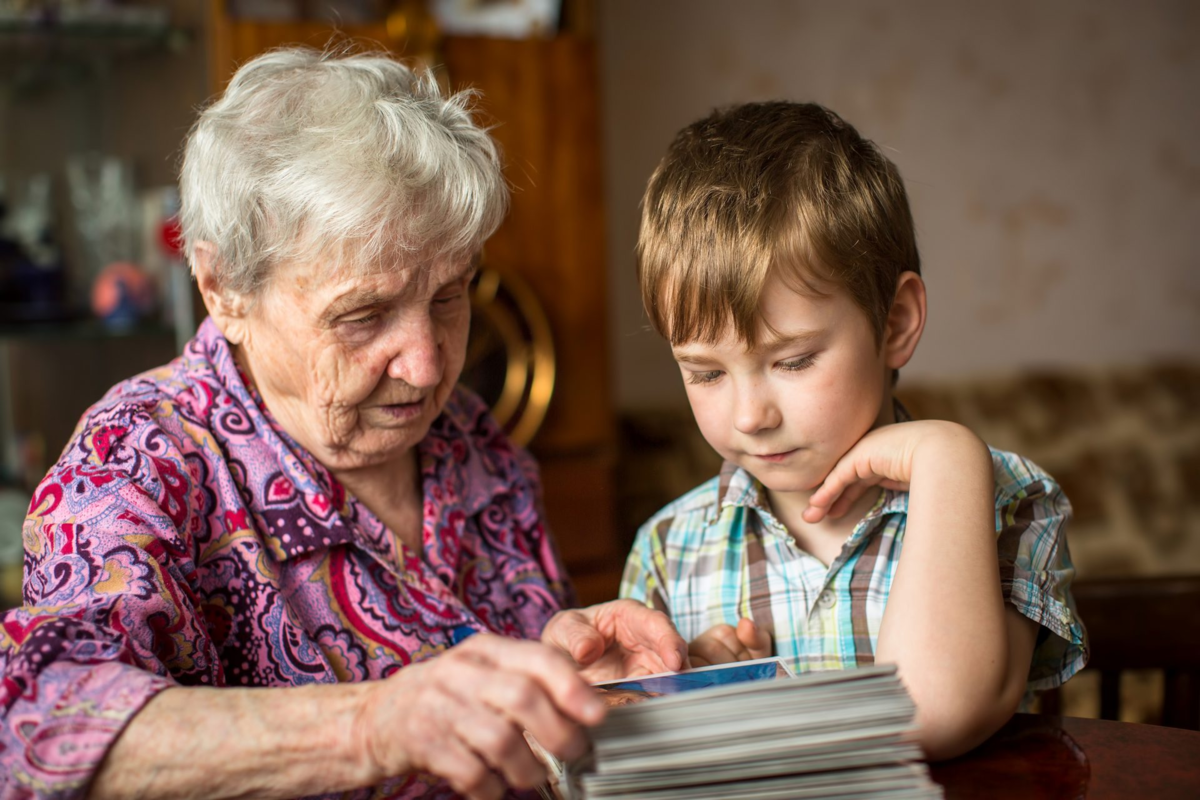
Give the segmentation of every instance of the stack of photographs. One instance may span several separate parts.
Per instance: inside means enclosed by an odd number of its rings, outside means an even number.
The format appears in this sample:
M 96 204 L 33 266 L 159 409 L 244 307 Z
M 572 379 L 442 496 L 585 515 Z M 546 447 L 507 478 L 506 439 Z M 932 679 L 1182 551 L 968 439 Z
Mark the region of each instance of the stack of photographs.
M 551 778 L 541 795 L 556 800 L 589 800 L 614 797 L 638 800 L 753 798 L 940 798 L 943 792 L 931 780 L 913 736 L 915 707 L 891 666 L 792 675 L 778 658 L 760 660 L 608 683 L 597 686 L 612 707 L 605 721 L 591 731 L 592 749 L 585 757 L 564 765 L 548 758 Z

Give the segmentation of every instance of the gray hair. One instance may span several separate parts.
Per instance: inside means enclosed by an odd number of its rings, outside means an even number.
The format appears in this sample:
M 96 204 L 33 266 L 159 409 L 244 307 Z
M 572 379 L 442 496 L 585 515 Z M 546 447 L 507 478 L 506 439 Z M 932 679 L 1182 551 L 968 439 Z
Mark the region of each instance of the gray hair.
M 192 263 L 197 242 L 211 242 L 216 248 L 216 276 L 222 287 L 251 295 L 268 281 L 271 265 L 304 258 L 325 257 L 336 267 L 378 271 L 392 265 L 400 252 L 428 257 L 475 252 L 494 231 L 507 212 L 508 196 L 497 147 L 486 131 L 472 120 L 470 90 L 443 97 L 431 72 L 416 72 L 382 53 L 353 54 L 286 47 L 259 56 L 240 67 L 222 96 L 200 114 L 186 141 L 180 177 L 181 221 L 185 252 Z

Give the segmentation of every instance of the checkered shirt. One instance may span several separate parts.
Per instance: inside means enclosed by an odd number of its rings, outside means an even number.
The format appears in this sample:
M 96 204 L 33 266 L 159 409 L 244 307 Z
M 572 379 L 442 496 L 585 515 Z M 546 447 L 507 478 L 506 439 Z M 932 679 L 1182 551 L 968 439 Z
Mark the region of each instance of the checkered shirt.
M 773 635 L 775 652 L 797 671 L 843 669 L 872 664 L 887 598 L 903 548 L 909 493 L 887 490 L 857 525 L 830 566 L 800 549 L 771 510 L 763 486 L 743 469 L 726 462 L 719 475 L 665 507 L 641 527 L 624 572 L 620 594 L 666 612 L 689 642 L 714 625 L 749 617 Z M 1036 465 L 1014 454 L 991 449 L 996 480 L 995 519 L 1000 570 L 999 579 L 1005 601 L 1041 626 L 1026 688 L 1036 691 L 1056 687 L 1084 666 L 1087 659 L 1087 634 L 1075 610 L 1069 587 L 1074 573 L 1064 531 L 1072 508 L 1059 486 Z

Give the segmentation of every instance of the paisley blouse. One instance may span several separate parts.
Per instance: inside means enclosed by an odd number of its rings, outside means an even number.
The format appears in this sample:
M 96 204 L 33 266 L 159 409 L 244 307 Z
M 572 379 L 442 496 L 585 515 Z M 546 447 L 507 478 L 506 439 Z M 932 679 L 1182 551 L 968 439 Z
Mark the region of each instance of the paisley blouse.
M 80 798 L 108 748 L 132 716 L 157 692 L 169 686 L 268 687 L 380 679 L 414 661 L 429 658 L 478 630 L 536 639 L 552 614 L 573 601 L 555 550 L 541 517 L 538 477 L 531 459 L 507 440 L 478 398 L 458 388 L 418 448 L 424 497 L 422 553 L 411 552 L 280 427 L 239 371 L 225 339 L 209 319 L 173 363 L 119 384 L 85 414 L 58 462 L 36 490 L 25 524 L 24 607 L 4 613 L 0 628 L 0 798 Z M 340 797 L 452 797 L 449 788 L 432 776 L 416 775 Z

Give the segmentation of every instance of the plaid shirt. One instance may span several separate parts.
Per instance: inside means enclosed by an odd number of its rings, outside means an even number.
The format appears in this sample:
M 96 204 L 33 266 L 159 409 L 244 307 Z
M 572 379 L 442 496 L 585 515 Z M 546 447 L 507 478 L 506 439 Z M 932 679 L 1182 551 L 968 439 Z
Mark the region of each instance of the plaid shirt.
M 837 558 L 828 567 L 800 548 L 771 510 L 763 486 L 746 471 L 727 462 L 719 475 L 670 504 L 641 527 L 625 568 L 620 594 L 666 612 L 689 642 L 713 626 L 747 617 L 773 634 L 775 652 L 797 671 L 841 669 L 873 664 L 883 613 L 902 550 L 908 510 L 908 492 L 886 491 L 854 529 Z M 991 450 L 996 481 L 995 514 L 1001 585 L 1005 601 L 1041 626 L 1028 680 L 1028 690 L 1056 687 L 1085 665 L 1087 658 L 1086 633 L 1075 611 L 1069 588 L 1074 572 L 1064 531 L 1072 509 L 1058 485 L 1037 466 L 1017 455 Z

